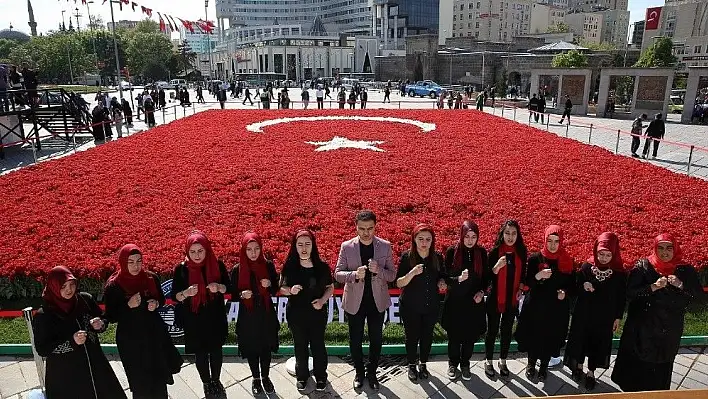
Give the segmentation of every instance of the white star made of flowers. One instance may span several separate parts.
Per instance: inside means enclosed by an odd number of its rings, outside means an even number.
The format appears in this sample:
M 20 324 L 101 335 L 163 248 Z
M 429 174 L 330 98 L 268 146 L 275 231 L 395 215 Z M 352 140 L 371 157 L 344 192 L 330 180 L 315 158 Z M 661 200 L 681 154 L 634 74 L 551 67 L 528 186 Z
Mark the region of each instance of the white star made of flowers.
M 346 148 L 352 148 L 366 150 L 370 150 L 378 152 L 385 152 L 385 150 L 378 148 L 377 145 L 383 144 L 385 141 L 375 141 L 353 140 L 342 137 L 336 136 L 329 141 L 323 142 L 307 142 L 305 143 L 317 146 L 315 150 L 317 152 L 328 151 Z

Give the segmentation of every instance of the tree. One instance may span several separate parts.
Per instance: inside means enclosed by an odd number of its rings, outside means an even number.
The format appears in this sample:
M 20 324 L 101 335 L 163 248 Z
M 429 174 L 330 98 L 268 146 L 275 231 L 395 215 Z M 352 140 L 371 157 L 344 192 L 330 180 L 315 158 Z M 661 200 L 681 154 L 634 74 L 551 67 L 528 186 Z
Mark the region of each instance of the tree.
M 107 27 L 103 19 L 100 15 L 90 15 L 89 18 L 89 30 L 103 30 Z
M 56 32 L 43 36 L 35 37 L 30 41 L 11 50 L 9 57 L 13 63 L 20 64 L 24 62 L 29 62 L 37 67 L 43 81 L 66 83 L 71 82 L 71 75 L 78 76 L 92 69 L 93 59 L 90 53 L 86 52 L 78 34 L 69 32 Z
M 671 39 L 666 37 L 660 37 L 648 48 L 643 52 L 642 52 L 638 61 L 634 65 L 634 67 L 650 68 L 651 67 L 673 67 L 677 64 L 677 59 L 673 54 L 673 43 Z
M 567 23 L 560 22 L 555 25 L 549 26 L 547 30 L 547 33 L 569 33 L 570 31 L 570 27 Z
M 185 76 L 188 74 L 188 70 L 194 68 L 194 64 L 197 59 L 197 55 L 192 49 L 188 42 L 185 39 L 178 47 L 178 68 L 177 72 L 183 71 Z
M 588 66 L 588 60 L 586 55 L 581 53 L 576 50 L 571 50 L 564 53 L 557 54 L 552 60 L 552 67 L 559 68 L 580 68 Z
M 149 33 L 160 33 L 159 23 L 146 18 L 138 22 L 136 26 L 132 31 L 136 32 Z
M 136 30 L 127 33 L 127 44 L 126 48 L 127 64 L 133 73 L 146 76 L 146 69 L 148 65 L 155 64 L 159 64 L 165 68 L 173 53 L 172 44 L 168 37 L 161 33 L 155 33 L 148 33 Z M 166 78 L 163 75 L 160 79 Z M 153 67 L 152 72 L 156 71 Z
M 617 50 L 616 44 L 608 42 L 603 42 L 599 43 L 591 42 L 583 38 L 579 38 L 577 42 L 578 45 L 586 48 L 593 51 L 608 51 Z
M 6 39 L 2 38 L 0 38 L 0 59 L 7 59 L 10 55 L 11 50 L 19 45 L 19 43 L 13 40 Z

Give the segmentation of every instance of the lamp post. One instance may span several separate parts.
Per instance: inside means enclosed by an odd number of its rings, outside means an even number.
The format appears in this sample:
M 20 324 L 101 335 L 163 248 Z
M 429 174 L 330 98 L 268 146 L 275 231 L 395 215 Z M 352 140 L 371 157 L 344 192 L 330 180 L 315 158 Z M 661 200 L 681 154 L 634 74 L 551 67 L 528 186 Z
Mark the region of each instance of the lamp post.
M 66 28 L 65 22 L 65 18 L 64 15 L 66 11 L 64 10 L 61 11 L 62 17 L 62 29 L 65 30 Z
M 98 66 L 98 59 L 96 45 L 96 38 L 94 34 L 93 33 L 94 28 L 92 18 L 90 12 L 89 4 L 93 4 L 95 2 L 92 0 L 86 2 L 87 14 L 88 14 L 89 22 L 89 27 L 92 33 L 92 41 L 94 53 L 95 63 L 96 68 L 99 73 L 99 78 L 100 76 L 100 69 Z
M 114 0 L 109 0 L 112 26 L 112 30 L 114 43 L 114 50 L 116 62 L 116 74 L 117 72 L 116 81 L 119 92 L 119 96 L 122 104 L 123 97 L 124 99 L 122 87 L 120 80 L 120 65 L 116 33 L 116 26 L 114 18 L 114 11 L 113 6 Z
M 350 78 L 352 77 L 353 67 L 353 61 L 354 53 L 348 53 L 348 65 L 350 68 Z M 350 61 L 351 59 L 351 63 Z
M 209 63 L 209 69 L 210 67 L 209 76 L 212 80 L 213 79 L 212 75 L 213 71 L 212 57 L 211 44 L 211 38 L 209 37 L 209 33 L 206 33 L 208 47 Z M 209 0 L 205 0 L 205 20 L 208 21 L 208 6 Z

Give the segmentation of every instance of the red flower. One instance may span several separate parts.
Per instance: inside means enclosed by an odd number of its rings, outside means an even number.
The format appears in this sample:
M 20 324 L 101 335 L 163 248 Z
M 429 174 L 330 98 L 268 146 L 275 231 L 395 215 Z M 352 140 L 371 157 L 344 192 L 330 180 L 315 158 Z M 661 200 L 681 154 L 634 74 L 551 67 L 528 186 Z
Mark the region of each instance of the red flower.
M 138 244 L 146 255 L 146 266 L 166 274 L 183 258 L 183 239 L 192 228 L 203 230 L 213 240 L 215 252 L 231 266 L 237 259 L 240 238 L 247 229 L 260 232 L 268 255 L 282 265 L 292 233 L 303 226 L 316 232 L 323 257 L 334 266 L 340 243 L 354 235 L 353 216 L 361 207 L 374 210 L 380 220 L 376 234 L 391 241 L 397 254 L 409 247 L 411 227 L 420 222 L 433 223 L 441 251 L 457 239 L 461 221 L 471 216 L 480 225 L 480 242 L 489 248 L 501 223 L 508 218 L 518 219 L 530 250 L 540 250 L 546 225 L 559 224 L 564 227 L 567 250 L 578 260 L 587 259 L 596 235 L 607 230 L 619 233 L 625 261 L 632 262 L 649 253 L 656 234 L 669 231 L 680 237 L 686 261 L 698 266 L 708 266 L 708 235 L 705 212 L 708 207 L 708 183 L 557 136 L 488 115 L 473 112 L 358 110 L 356 115 L 406 118 L 437 124 L 431 133 L 407 124 L 360 120 L 302 121 L 263 127 L 263 133 L 249 133 L 244 127 L 255 122 L 284 117 L 324 115 L 314 111 L 209 111 L 62 159 L 50 161 L 0 177 L 0 190 L 3 194 L 0 252 L 0 276 L 40 275 L 58 264 L 70 266 L 78 275 L 105 278 L 113 270 L 116 251 L 129 241 Z M 373 146 L 386 152 L 347 148 L 318 152 L 314 150 L 337 136 L 354 141 L 384 141 Z M 347 110 L 323 114 L 327 115 L 351 115 Z

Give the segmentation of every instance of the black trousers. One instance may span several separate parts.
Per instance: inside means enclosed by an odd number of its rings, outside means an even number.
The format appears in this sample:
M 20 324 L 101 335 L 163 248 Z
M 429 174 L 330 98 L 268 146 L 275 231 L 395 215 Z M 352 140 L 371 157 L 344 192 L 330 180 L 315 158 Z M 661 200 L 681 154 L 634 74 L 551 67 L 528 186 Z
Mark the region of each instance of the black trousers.
M 404 326 L 406 351 L 409 364 L 416 364 L 419 358 L 421 363 L 426 363 L 429 358 L 432 345 L 432 337 L 435 325 L 438 318 L 438 312 L 430 313 L 400 312 Z M 418 358 L 418 346 L 420 346 L 420 355 Z
M 317 109 L 323 109 L 323 98 L 319 97 L 317 97 Z
M 549 362 L 550 362 L 550 355 L 546 355 L 539 357 L 535 357 L 530 354 L 529 353 L 528 360 L 528 366 L 532 367 L 536 367 L 535 366 L 538 360 L 540 360 L 540 369 L 543 370 L 547 370 Z
M 152 387 L 152 389 L 144 391 L 137 392 L 133 391 L 132 396 L 133 399 L 168 399 L 168 392 L 167 387 L 164 383 L 160 385 L 156 385 Z
M 365 370 L 362 345 L 363 345 L 364 329 L 365 320 L 368 325 L 369 344 L 369 363 L 366 369 L 369 373 L 375 373 L 378 366 L 382 347 L 382 333 L 385 313 L 379 312 L 375 305 L 365 308 L 364 303 L 356 314 L 346 314 L 348 322 L 350 341 L 350 350 L 356 372 L 363 375 Z
M 250 94 L 248 95 L 246 95 L 242 103 L 242 104 L 246 105 L 245 104 L 247 100 L 250 102 L 250 105 L 253 105 L 253 102 L 250 96 Z
M 195 364 L 201 379 L 204 384 L 212 381 L 217 381 L 220 379 L 220 375 L 223 362 L 223 355 L 221 349 L 211 352 L 199 352 L 195 353 Z
M 568 122 L 570 125 L 570 120 L 571 110 L 569 109 L 565 109 L 562 115 L 561 122 L 567 117 L 568 118 Z
M 508 312 L 499 314 L 495 309 L 487 312 L 488 324 L 487 334 L 485 340 L 486 360 L 492 360 L 497 336 L 501 329 L 500 344 L 500 358 L 505 359 L 507 358 L 512 338 L 512 332 L 515 315 Z
M 470 360 L 472 356 L 475 342 L 471 336 L 462 332 L 452 331 L 448 331 L 448 349 L 449 365 L 455 367 L 460 366 L 464 368 L 470 366 Z
M 317 311 L 314 309 L 303 309 L 288 315 L 288 325 L 292 331 L 296 363 L 296 376 L 297 380 L 307 380 L 309 376 L 308 359 L 311 351 L 313 360 L 313 373 L 316 381 L 325 381 L 327 378 L 326 370 L 328 361 L 325 343 L 326 314 L 324 310 Z
M 631 148 L 631 152 L 632 154 L 636 154 L 637 150 L 639 149 L 640 143 L 640 136 L 632 136 Z
M 272 356 L 270 350 L 266 348 L 262 353 L 256 356 L 251 356 L 247 357 L 247 358 L 252 375 L 253 379 L 267 378 L 269 374 L 270 365 Z
M 648 155 L 650 147 L 650 144 L 653 140 L 653 150 L 652 154 L 655 158 L 657 155 L 658 149 L 660 141 L 658 139 L 650 138 L 652 137 L 647 137 L 644 144 L 643 153 L 644 156 Z

